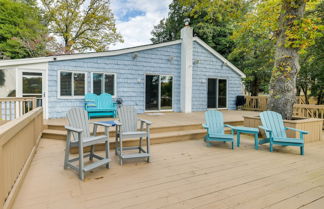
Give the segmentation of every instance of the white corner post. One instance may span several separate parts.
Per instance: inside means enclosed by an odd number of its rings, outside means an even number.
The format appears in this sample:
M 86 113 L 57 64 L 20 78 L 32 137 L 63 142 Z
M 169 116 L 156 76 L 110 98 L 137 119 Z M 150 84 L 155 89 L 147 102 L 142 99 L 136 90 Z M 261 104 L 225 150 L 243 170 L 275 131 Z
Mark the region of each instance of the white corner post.
M 185 27 L 181 29 L 181 41 L 182 39 L 181 48 L 181 90 L 180 94 L 181 112 L 190 113 L 192 110 L 192 70 L 193 42 L 193 30 L 190 26 L 185 26 Z

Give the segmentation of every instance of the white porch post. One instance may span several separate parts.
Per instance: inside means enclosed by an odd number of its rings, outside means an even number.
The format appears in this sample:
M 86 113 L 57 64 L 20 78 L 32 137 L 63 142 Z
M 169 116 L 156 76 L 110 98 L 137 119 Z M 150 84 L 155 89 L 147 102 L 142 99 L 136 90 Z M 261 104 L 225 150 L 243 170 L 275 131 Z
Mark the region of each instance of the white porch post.
M 185 27 L 181 29 L 181 37 L 182 41 L 181 48 L 181 91 L 180 95 L 181 97 L 180 101 L 181 107 L 181 112 L 190 113 L 192 110 L 192 67 L 193 45 L 193 32 L 192 28 L 187 25 Z

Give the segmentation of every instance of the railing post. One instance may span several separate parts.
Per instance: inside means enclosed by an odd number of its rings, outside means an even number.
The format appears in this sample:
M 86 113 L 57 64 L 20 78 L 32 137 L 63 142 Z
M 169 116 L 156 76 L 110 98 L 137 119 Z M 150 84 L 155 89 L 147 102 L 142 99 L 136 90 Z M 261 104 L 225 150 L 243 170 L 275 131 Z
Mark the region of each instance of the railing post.
M 37 102 L 36 97 L 33 97 L 32 102 L 32 109 L 35 109 L 36 107 L 36 100 Z
M 3 171 L 4 173 L 3 154 L 2 145 L 0 145 L 0 209 L 3 209 L 4 205 L 5 196 L 4 193 L 5 195 L 4 189 L 5 185 L 4 187 L 4 175 Z M 1 140 L 1 136 L 0 138 Z

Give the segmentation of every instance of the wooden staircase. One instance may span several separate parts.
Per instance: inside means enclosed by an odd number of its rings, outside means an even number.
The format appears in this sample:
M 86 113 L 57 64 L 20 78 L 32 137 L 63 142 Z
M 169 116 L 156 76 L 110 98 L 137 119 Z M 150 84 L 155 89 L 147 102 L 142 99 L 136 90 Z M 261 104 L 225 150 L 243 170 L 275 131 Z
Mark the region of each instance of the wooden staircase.
M 168 143 L 172 142 L 189 140 L 202 139 L 206 133 L 206 130 L 203 129 L 201 124 L 193 124 L 189 125 L 184 125 L 165 127 L 151 127 L 151 144 L 155 144 Z M 47 139 L 66 140 L 66 135 L 67 133 L 63 125 L 56 125 L 46 124 L 43 133 L 42 137 Z M 115 128 L 110 128 L 110 148 L 113 149 L 115 148 Z M 137 145 L 139 139 L 126 139 L 123 144 L 123 146 L 133 146 Z M 228 122 L 225 124 L 236 125 L 234 126 L 242 125 L 244 121 L 234 121 L 232 122 Z M 99 128 L 97 133 L 99 135 L 103 134 L 103 128 Z M 101 146 L 95 148 L 97 150 L 101 150 L 105 147 Z M 225 129 L 225 133 L 230 133 L 230 129 Z M 76 149 L 72 149 L 71 153 L 76 153 L 77 151 Z M 92 130 L 92 127 L 89 128 Z

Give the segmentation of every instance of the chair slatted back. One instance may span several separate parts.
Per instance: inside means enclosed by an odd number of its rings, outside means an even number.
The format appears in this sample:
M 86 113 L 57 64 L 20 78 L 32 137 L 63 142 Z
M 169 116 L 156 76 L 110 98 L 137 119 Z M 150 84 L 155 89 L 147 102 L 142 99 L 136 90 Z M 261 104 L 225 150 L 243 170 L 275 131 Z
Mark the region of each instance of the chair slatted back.
M 105 93 L 98 95 L 97 107 L 98 106 L 97 108 L 100 109 L 109 109 L 113 108 L 113 102 L 112 95 Z
M 224 134 L 224 122 L 223 115 L 221 112 L 214 110 L 207 110 L 209 111 L 205 112 L 205 119 L 206 123 L 208 126 L 208 134 Z
M 118 114 L 119 120 L 122 124 L 121 132 L 132 132 L 137 131 L 137 121 L 138 121 L 136 108 L 132 106 L 123 106 L 118 109 Z
M 97 108 L 97 104 L 98 96 L 95 94 L 91 93 L 87 93 L 85 96 L 85 101 L 87 105 L 86 104 L 86 109 L 90 110 L 91 109 L 95 109 Z
M 280 137 L 285 138 L 287 137 L 286 134 L 285 128 L 282 116 L 279 113 L 271 111 L 265 111 L 261 113 L 260 112 L 260 116 L 262 124 L 265 128 L 272 130 L 272 136 L 275 137 Z M 269 138 L 270 136 L 268 132 L 266 132 L 266 136 Z
M 68 125 L 74 128 L 78 128 L 83 130 L 82 135 L 81 133 L 82 138 L 85 138 L 90 136 L 90 133 L 88 125 L 88 117 L 87 113 L 84 109 L 80 108 L 73 108 L 69 110 L 67 114 Z M 73 136 L 76 141 L 78 138 L 76 133 L 73 133 Z

